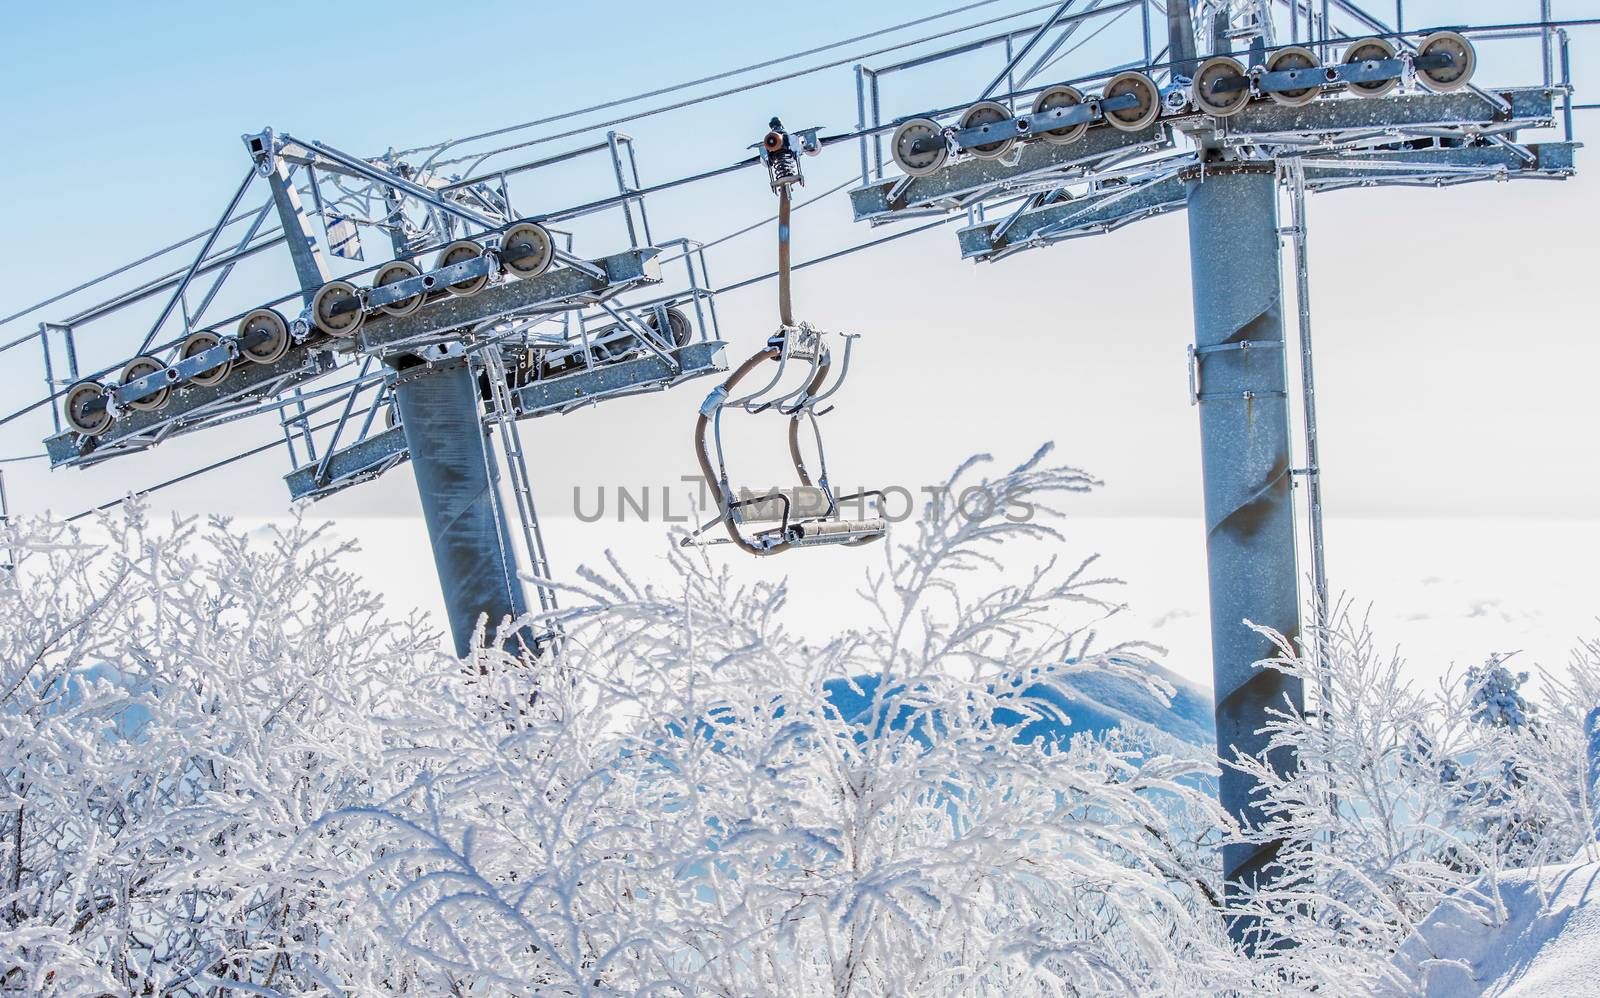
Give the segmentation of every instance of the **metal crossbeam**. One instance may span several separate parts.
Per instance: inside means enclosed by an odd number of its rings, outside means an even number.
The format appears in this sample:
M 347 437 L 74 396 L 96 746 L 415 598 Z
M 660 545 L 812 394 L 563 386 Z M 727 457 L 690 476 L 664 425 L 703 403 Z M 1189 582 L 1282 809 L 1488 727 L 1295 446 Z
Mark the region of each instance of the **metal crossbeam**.
M 1581 143 L 1537 143 L 1527 147 L 1536 157 L 1531 165 L 1511 150 L 1496 146 L 1393 150 L 1358 150 L 1324 157 L 1304 156 L 1306 187 L 1312 190 L 1328 190 L 1351 186 L 1444 186 L 1476 181 L 1522 178 L 1560 179 L 1573 175 L 1575 151 Z M 1107 231 L 1186 206 L 1185 182 L 1173 173 L 1142 183 L 1108 185 L 1088 195 L 1027 210 L 1008 220 L 987 222 L 958 230 L 957 239 L 964 259 L 995 259 L 1016 251 Z
M 630 250 L 592 262 L 600 277 L 574 267 L 560 267 L 535 277 L 501 284 L 469 297 L 454 296 L 438 300 L 410 315 L 397 317 L 385 315 L 371 316 L 354 338 L 355 350 L 384 354 L 400 346 L 427 342 L 429 338 L 546 306 L 590 304 L 639 285 L 658 283 L 661 279 L 657 248 Z
M 893 177 L 851 190 L 853 216 L 858 221 L 885 222 L 902 213 L 960 209 L 974 201 L 1045 183 L 1066 183 L 1074 177 L 1091 174 L 1110 157 L 1127 158 L 1171 147 L 1168 125 L 1183 131 L 1214 127 L 1222 143 L 1258 142 L 1268 137 L 1291 136 L 1300 144 L 1348 142 L 1350 136 L 1385 132 L 1392 129 L 1448 129 L 1468 135 L 1509 132 L 1517 128 L 1546 126 L 1553 122 L 1555 91 L 1547 88 L 1524 88 L 1499 92 L 1511 109 L 1503 114 L 1474 93 L 1406 94 L 1373 99 L 1349 98 L 1319 100 L 1303 107 L 1287 107 L 1263 98 L 1221 122 L 1197 113 L 1169 116 L 1143 132 L 1126 133 L 1107 127 L 1092 128 L 1076 142 L 1059 145 L 1037 140 L 1023 145 L 1012 160 L 965 157 L 927 177 Z
M 521 419 L 562 413 L 607 399 L 664 389 L 688 380 L 728 370 L 722 341 L 696 341 L 672 352 L 677 365 L 651 354 L 535 382 L 510 393 L 515 418 Z M 397 426 L 369 436 L 291 471 L 284 478 L 292 500 L 319 500 L 347 488 L 370 481 L 411 458 L 402 427 Z
M 1083 174 L 1112 156 L 1123 157 L 1169 148 L 1172 139 L 1163 125 L 1157 124 L 1138 132 L 1123 132 L 1109 127 L 1093 128 L 1075 143 L 1057 146 L 1040 140 L 1022 146 L 1015 162 L 995 159 L 970 158 L 955 162 L 931 176 L 916 178 L 889 178 L 849 191 L 855 221 L 872 221 L 907 210 L 934 207 L 955 208 L 976 196 L 1000 190 L 1009 184 L 1059 178 L 1065 181 L 1071 173 Z
M 1307 157 L 1305 161 L 1306 186 L 1312 190 L 1330 190 L 1357 184 L 1364 186 L 1418 185 L 1442 186 L 1488 179 L 1564 179 L 1574 175 L 1576 150 L 1583 146 L 1579 142 L 1532 143 L 1525 148 L 1535 156 L 1532 162 L 1525 161 L 1515 150 L 1499 146 L 1477 146 L 1415 150 L 1354 151 L 1333 158 Z
M 123 410 L 109 428 L 93 439 L 69 431 L 49 437 L 44 442 L 52 467 L 81 463 L 83 459 L 121 443 L 140 440 L 142 445 L 172 436 L 208 422 L 222 412 L 255 404 L 296 384 L 302 384 L 333 370 L 336 365 L 331 356 L 296 344 L 278 362 L 266 365 L 240 361 L 227 378 L 219 384 L 208 386 L 190 384 L 174 389 L 168 404 L 160 410 Z
M 435 334 L 451 332 L 544 306 L 574 306 L 600 300 L 635 286 L 659 282 L 658 249 L 647 248 L 629 251 L 586 264 L 584 269 L 564 266 L 534 278 L 508 282 L 470 297 L 443 296 L 408 317 L 373 316 L 349 345 L 357 350 L 383 356 L 400 344 L 413 345 Z M 159 434 L 160 440 L 209 421 L 222 411 L 255 404 L 265 397 L 320 377 L 338 365 L 326 351 L 340 347 L 341 342 L 314 333 L 307 341 L 291 346 L 282 360 L 268 366 L 239 360 L 223 382 L 209 387 L 186 383 L 173 386 L 171 399 L 159 410 L 122 409 L 109 428 L 89 442 L 73 432 L 58 433 L 44 441 L 53 466 L 75 463 L 112 443 Z M 174 366 L 182 374 L 214 368 L 226 346 L 212 349 Z M 123 394 L 137 397 L 148 393 L 130 384 Z M 141 388 L 154 387 L 155 375 L 139 381 Z
M 1503 114 L 1472 92 L 1441 94 L 1402 94 L 1376 98 L 1322 99 L 1300 107 L 1283 106 L 1269 100 L 1258 100 L 1217 124 L 1219 136 L 1262 136 L 1279 134 L 1318 135 L 1388 129 L 1447 128 L 1498 130 L 1510 128 L 1544 126 L 1554 123 L 1554 91 L 1539 87 L 1499 91 L 1511 108 Z
M 397 425 L 344 448 L 332 451 L 325 459 L 326 463 L 320 482 L 318 475 L 320 462 L 313 462 L 296 469 L 284 477 L 291 497 L 295 501 L 320 499 L 354 485 L 369 481 L 409 459 L 410 455 L 403 427 Z
M 959 230 L 957 236 L 963 258 L 989 259 L 1004 251 L 1026 248 L 1078 235 L 1098 233 L 1137 220 L 1184 207 L 1185 186 L 1172 175 L 1147 183 L 1106 187 L 1088 196 L 1059 202 L 1017 215 L 998 240 L 995 235 L 1003 223 L 997 220 Z
M 687 380 L 728 369 L 722 341 L 706 341 L 689 344 L 673 352 L 679 369 L 675 371 L 669 359 L 651 354 L 528 384 L 512 394 L 518 417 L 536 416 L 554 412 L 565 412 L 609 398 L 663 389 Z

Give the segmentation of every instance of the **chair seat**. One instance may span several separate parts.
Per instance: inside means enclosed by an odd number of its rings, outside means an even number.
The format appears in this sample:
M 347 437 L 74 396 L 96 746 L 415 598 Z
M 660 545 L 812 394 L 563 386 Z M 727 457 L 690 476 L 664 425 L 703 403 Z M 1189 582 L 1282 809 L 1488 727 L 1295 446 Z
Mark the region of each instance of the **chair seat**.
M 809 521 L 791 525 L 792 543 L 796 546 L 818 546 L 827 544 L 864 543 L 880 538 L 886 534 L 888 526 L 885 519 L 878 517 L 859 519 L 834 519 Z
M 733 510 L 735 522 L 754 523 L 783 522 L 787 516 L 791 523 L 805 518 L 826 515 L 830 508 L 830 498 L 822 488 L 813 486 L 796 486 L 789 489 L 778 491 L 747 504 L 735 506 Z M 743 492 L 740 499 L 754 498 L 758 493 Z

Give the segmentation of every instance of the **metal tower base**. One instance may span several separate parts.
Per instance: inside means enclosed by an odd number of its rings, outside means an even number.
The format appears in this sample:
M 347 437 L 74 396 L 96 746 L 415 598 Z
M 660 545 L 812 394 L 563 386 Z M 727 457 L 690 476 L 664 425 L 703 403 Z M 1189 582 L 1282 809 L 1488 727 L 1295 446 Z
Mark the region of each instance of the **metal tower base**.
M 396 382 L 395 392 L 443 594 L 446 612 L 458 656 L 467 654 L 480 614 L 486 614 L 489 634 L 503 619 L 519 617 L 527 610 L 512 536 L 497 489 L 499 474 L 482 422 L 478 382 L 464 357 L 403 370 Z

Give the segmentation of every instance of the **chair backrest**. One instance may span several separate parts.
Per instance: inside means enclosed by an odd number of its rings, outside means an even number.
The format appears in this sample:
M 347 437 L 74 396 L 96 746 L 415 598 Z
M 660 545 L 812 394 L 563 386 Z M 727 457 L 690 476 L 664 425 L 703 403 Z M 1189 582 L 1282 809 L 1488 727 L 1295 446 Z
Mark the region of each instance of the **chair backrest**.
M 757 499 L 757 501 L 734 507 L 735 519 L 739 522 L 781 522 L 785 516 L 785 499 L 787 499 L 788 517 L 791 522 L 803 519 L 824 516 L 829 512 L 830 502 L 828 493 L 818 486 L 796 486 L 789 489 L 760 492 L 741 490 L 739 500 Z

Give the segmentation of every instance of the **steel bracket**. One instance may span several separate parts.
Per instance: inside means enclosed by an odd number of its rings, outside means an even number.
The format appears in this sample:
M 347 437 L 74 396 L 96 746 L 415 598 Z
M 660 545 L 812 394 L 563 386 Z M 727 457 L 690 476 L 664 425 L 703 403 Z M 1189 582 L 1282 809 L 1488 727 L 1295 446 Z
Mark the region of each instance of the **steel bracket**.
M 1258 398 L 1287 398 L 1286 392 L 1281 391 L 1226 393 L 1207 393 L 1203 392 L 1201 364 L 1205 357 L 1224 352 L 1247 354 L 1251 350 L 1284 350 L 1286 345 L 1280 340 L 1242 340 L 1200 347 L 1190 344 L 1187 348 L 1189 393 L 1191 406 L 1206 402 L 1230 400 L 1251 401 Z

